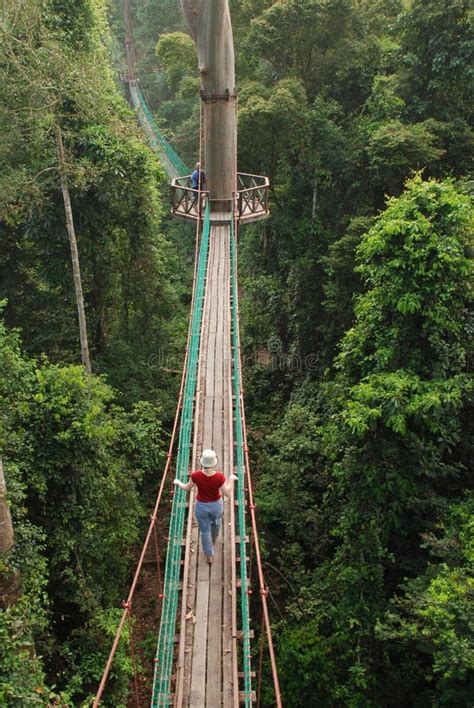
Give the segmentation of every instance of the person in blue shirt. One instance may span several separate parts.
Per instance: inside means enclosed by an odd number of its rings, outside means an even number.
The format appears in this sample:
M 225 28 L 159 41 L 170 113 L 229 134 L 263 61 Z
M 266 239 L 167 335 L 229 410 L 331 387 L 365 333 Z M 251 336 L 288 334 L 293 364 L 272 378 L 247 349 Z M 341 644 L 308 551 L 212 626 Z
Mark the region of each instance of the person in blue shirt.
M 196 165 L 194 170 L 191 176 L 192 184 L 192 188 L 197 190 L 199 189 L 203 191 L 206 179 L 205 173 L 200 167 L 199 161 Z

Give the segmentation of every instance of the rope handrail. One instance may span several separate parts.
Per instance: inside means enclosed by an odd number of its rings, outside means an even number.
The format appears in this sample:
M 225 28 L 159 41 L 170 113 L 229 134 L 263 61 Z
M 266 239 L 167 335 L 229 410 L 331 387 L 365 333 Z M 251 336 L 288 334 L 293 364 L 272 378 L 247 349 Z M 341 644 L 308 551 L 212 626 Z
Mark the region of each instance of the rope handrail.
M 163 605 L 156 653 L 151 706 L 169 706 L 171 677 L 174 649 L 174 638 L 179 595 L 179 583 L 182 551 L 181 547 L 186 509 L 186 494 L 181 488 L 177 488 L 173 497 L 165 575 Z M 182 481 L 187 483 L 188 474 L 197 372 L 204 293 L 205 276 L 208 256 L 210 225 L 210 212 L 207 204 L 204 219 L 196 280 L 196 294 L 193 307 L 190 343 L 183 401 L 176 472 L 176 477 Z

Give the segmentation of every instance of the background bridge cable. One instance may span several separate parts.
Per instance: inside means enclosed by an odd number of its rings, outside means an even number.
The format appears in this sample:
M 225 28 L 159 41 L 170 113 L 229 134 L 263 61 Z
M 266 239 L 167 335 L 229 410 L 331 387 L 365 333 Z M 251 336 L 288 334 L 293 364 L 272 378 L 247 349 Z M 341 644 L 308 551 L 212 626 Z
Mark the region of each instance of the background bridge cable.
M 151 144 L 157 151 L 162 159 L 163 164 L 169 177 L 173 178 L 181 176 L 189 175 L 190 171 L 183 161 L 177 154 L 169 142 L 160 130 L 144 98 L 138 83 L 135 79 L 129 82 L 130 93 L 133 105 L 137 109 L 139 118 L 147 134 Z

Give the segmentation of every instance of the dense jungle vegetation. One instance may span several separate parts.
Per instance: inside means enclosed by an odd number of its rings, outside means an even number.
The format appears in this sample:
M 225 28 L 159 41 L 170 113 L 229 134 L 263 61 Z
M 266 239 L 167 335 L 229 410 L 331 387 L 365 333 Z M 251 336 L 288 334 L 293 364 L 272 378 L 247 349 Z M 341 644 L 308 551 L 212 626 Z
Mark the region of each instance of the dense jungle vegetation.
M 474 51 L 472 3 L 463 0 L 230 0 L 236 53 L 239 125 L 239 171 L 268 175 L 271 181 L 271 219 L 240 231 L 241 314 L 245 349 L 245 390 L 252 459 L 285 706 L 454 706 L 469 707 L 474 693 L 474 536 L 472 481 L 472 195 Z M 0 557 L 0 705 L 87 705 L 101 674 L 164 457 L 175 400 L 190 297 L 194 233 L 168 219 L 167 179 L 127 106 L 118 77 L 124 68 L 122 8 L 118 0 L 5 0 L 0 33 L 0 299 L 0 445 L 15 533 L 14 549 Z M 176 0 L 132 0 L 137 77 L 158 122 L 188 165 L 196 161 L 199 119 L 196 54 Z M 57 150 L 58 130 L 63 140 L 78 243 L 93 374 L 82 368 L 74 287 Z M 117 695 L 126 691 L 131 666 L 124 652 L 115 678 Z

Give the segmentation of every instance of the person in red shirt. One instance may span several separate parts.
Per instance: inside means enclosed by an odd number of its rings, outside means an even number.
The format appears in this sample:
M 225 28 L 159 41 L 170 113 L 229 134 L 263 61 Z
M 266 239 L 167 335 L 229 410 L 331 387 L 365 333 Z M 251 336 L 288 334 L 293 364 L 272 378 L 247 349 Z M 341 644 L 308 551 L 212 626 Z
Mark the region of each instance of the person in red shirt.
M 217 463 L 217 456 L 213 450 L 208 449 L 203 451 L 200 460 L 202 469 L 191 473 L 189 481 L 185 484 L 178 479 L 174 479 L 174 484 L 187 491 L 196 485 L 197 491 L 195 513 L 200 532 L 202 548 L 207 561 L 210 565 L 214 552 L 213 545 L 217 538 L 219 533 L 223 512 L 223 494 L 230 496 L 232 492 L 234 482 L 239 478 L 232 474 L 228 479 L 220 472 L 215 470 Z

